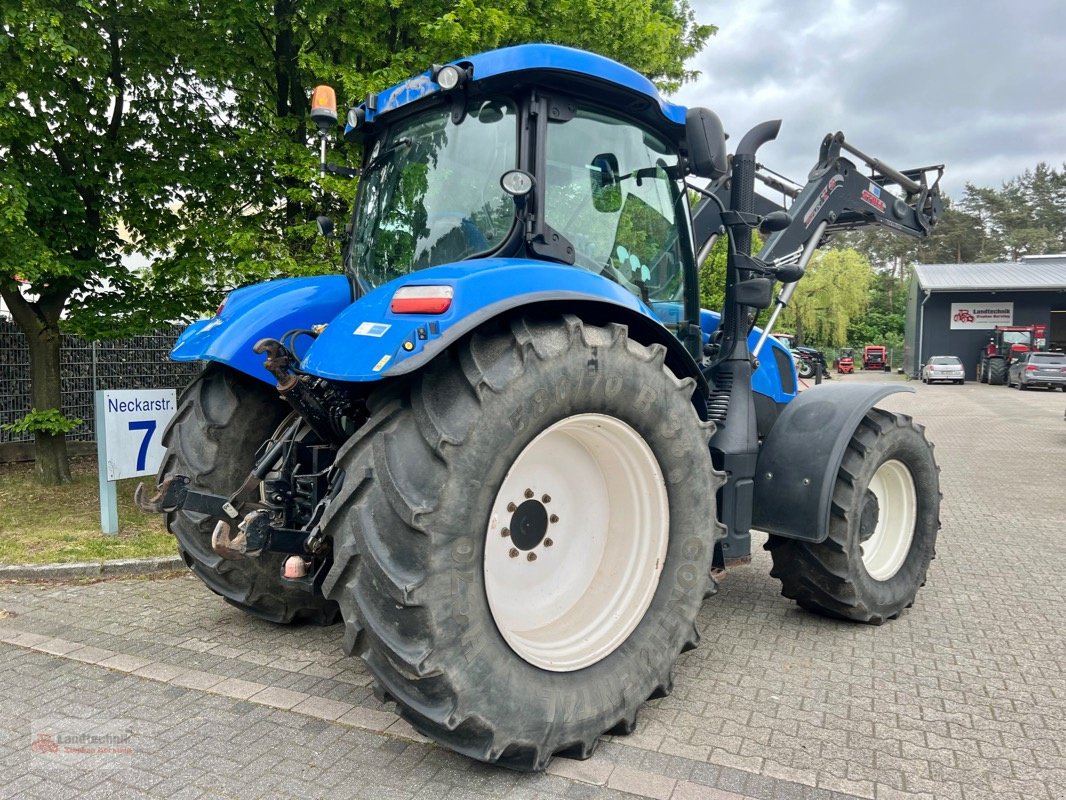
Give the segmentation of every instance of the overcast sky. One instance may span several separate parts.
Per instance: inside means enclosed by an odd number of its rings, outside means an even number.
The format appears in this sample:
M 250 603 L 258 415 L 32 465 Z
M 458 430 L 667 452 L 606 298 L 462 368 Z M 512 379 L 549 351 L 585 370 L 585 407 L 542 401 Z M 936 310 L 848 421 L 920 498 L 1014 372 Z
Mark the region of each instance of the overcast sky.
M 707 106 L 721 116 L 733 147 L 753 124 L 778 117 L 784 121 L 778 139 L 759 150 L 759 161 L 803 184 L 816 159 L 823 134 L 841 130 L 849 143 L 899 169 L 943 163 L 947 168 L 941 185 L 952 198 L 961 199 L 966 182 L 994 187 L 1043 161 L 1060 170 L 1066 160 L 1066 0 L 889 0 L 865 2 L 846 0 L 691 0 L 698 21 L 718 25 L 719 31 L 690 65 L 703 73 L 673 96 L 676 103 Z

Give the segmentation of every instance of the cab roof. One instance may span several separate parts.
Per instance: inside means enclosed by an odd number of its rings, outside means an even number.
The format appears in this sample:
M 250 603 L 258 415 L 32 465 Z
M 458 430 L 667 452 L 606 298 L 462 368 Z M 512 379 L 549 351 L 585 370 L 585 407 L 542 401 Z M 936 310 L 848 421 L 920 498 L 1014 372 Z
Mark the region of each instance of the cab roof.
M 622 105 L 630 114 L 647 119 L 658 127 L 684 126 L 687 109 L 663 98 L 650 80 L 632 69 L 605 57 L 573 48 L 547 44 L 525 44 L 490 51 L 450 63 L 471 69 L 473 82 L 487 88 L 513 89 L 518 86 L 536 83 L 545 84 L 563 91 L 594 96 L 603 92 L 604 88 L 613 89 L 629 100 Z M 442 91 L 433 79 L 433 70 L 428 70 L 369 97 L 363 104 L 366 122 L 372 122 L 375 118 Z

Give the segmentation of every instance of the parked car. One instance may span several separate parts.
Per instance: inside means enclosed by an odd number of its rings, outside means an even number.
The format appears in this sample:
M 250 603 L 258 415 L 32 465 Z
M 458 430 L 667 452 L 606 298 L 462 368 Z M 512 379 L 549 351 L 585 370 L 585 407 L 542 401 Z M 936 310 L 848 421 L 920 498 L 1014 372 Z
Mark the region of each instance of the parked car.
M 963 384 L 965 380 L 965 373 L 963 363 L 959 357 L 951 355 L 931 356 L 923 367 L 921 375 L 923 383 L 931 384 L 937 381 L 948 381 L 959 384 Z
M 966 383 L 966 369 L 963 365 L 963 359 L 955 355 L 932 355 L 922 368 L 922 383 L 935 383 L 939 381 L 950 381 L 954 383 Z
M 1050 389 L 1059 388 L 1066 392 L 1066 353 L 1034 351 L 1023 353 L 1012 362 L 1008 371 L 1007 386 L 1015 386 L 1019 389 L 1026 389 L 1037 386 L 1042 386 Z

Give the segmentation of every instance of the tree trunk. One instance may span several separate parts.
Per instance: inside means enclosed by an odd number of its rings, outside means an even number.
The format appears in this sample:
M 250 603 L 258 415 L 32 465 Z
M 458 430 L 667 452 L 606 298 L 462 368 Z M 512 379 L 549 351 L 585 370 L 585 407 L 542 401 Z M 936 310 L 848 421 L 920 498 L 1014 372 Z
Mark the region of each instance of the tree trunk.
M 60 347 L 62 338 L 59 326 L 59 320 L 70 293 L 70 288 L 47 287 L 36 302 L 28 301 L 21 293 L 17 284 L 0 280 L 0 294 L 26 339 L 29 352 L 31 380 L 31 407 L 39 411 L 54 409 L 62 412 Z M 38 481 L 48 486 L 72 482 L 65 436 L 36 432 L 35 437 L 35 474 Z
M 24 331 L 29 347 L 31 374 L 31 406 L 38 410 L 57 409 L 62 411 L 60 360 L 61 336 L 57 321 L 51 322 L 42 321 L 37 330 L 32 332 Z M 48 485 L 55 485 L 72 482 L 65 436 L 38 432 L 35 435 L 35 474 L 39 482 Z

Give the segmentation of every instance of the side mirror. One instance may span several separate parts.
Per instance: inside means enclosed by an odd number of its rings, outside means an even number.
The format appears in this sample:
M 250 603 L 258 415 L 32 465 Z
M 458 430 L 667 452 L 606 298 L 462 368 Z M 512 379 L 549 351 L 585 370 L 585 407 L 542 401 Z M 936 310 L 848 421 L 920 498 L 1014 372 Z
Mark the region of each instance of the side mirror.
M 331 218 L 324 216 L 318 216 L 316 219 L 316 223 L 320 234 L 329 241 L 335 238 L 334 231 L 334 223 Z
M 620 178 L 620 170 L 617 157 L 612 153 L 603 153 L 595 156 L 589 167 L 589 172 L 593 205 L 596 210 L 603 213 L 616 213 L 622 208 L 622 197 L 619 184 Z
M 705 108 L 696 107 L 688 109 L 686 117 L 686 135 L 690 173 L 697 176 L 715 180 L 727 174 L 729 169 L 724 132 L 721 121 L 715 113 Z
M 766 278 L 753 278 L 735 284 L 735 293 L 736 301 L 741 305 L 759 308 L 768 308 L 773 302 L 772 281 Z

